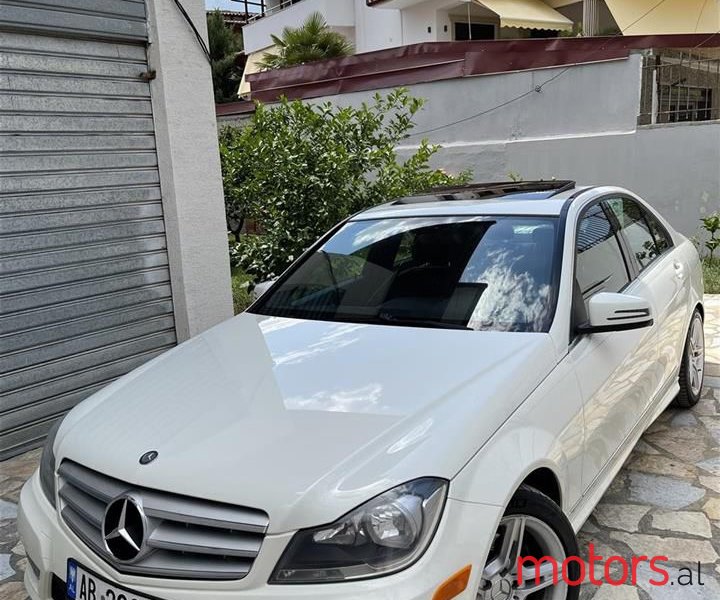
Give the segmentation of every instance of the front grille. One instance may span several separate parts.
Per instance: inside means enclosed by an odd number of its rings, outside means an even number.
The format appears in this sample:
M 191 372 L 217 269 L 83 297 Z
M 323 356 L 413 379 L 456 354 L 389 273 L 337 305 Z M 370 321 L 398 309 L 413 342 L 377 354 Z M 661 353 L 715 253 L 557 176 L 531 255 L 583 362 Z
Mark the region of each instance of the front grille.
M 268 515 L 262 511 L 141 488 L 101 474 L 66 459 L 58 470 L 60 480 L 59 493 L 62 518 L 71 530 L 100 557 L 122 573 L 165 578 L 208 580 L 234 580 L 243 578 L 248 574 L 260 550 L 268 525 Z M 102 526 L 106 508 L 114 499 L 129 494 L 139 500 L 147 518 L 146 551 L 135 562 L 127 563 L 117 561 L 106 549 L 103 541 Z

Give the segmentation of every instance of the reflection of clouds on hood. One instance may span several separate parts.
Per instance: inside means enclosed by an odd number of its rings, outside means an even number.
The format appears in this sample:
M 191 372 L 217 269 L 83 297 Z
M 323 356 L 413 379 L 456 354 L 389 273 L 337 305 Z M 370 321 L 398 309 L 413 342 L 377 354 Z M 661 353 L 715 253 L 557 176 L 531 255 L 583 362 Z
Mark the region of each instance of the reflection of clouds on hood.
M 528 331 L 540 331 L 549 306 L 550 286 L 546 284 L 538 285 L 528 272 L 517 272 L 512 269 L 517 260 L 512 258 L 508 251 L 499 251 L 489 255 L 494 264 L 477 277 L 472 277 L 475 282 L 488 284 L 482 295 L 469 322 L 469 326 L 474 329 L 483 329 L 491 327 L 495 330 L 519 328 Z
M 382 393 L 382 386 L 378 382 L 353 389 L 331 391 L 321 391 L 309 396 L 295 396 L 284 399 L 285 407 L 289 410 L 317 410 L 333 412 L 356 413 L 377 413 L 383 411 L 379 404 Z
M 335 325 L 330 328 L 327 334 L 323 335 L 318 341 L 310 344 L 306 347 L 294 350 L 275 356 L 274 361 L 276 365 L 282 365 L 297 364 L 302 362 L 308 358 L 329 351 L 336 351 L 346 347 L 358 341 L 357 336 L 351 335 L 366 326 L 362 324 L 343 324 L 341 325 Z

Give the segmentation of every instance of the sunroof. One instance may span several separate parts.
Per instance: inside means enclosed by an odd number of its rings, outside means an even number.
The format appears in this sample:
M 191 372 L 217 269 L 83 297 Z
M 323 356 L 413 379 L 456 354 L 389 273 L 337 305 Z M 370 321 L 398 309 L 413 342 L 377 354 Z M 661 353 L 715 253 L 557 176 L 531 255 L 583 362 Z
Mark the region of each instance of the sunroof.
M 553 191 L 522 192 L 516 193 L 507 194 L 501 197 L 504 198 L 508 198 L 526 200 L 541 200 L 548 199 L 558 194 L 556 190 Z
M 547 199 L 576 187 L 576 182 L 568 180 L 552 180 L 546 181 L 475 183 L 455 187 L 437 188 L 429 191 L 425 194 L 398 199 L 392 204 L 412 204 L 442 201 L 460 201 L 489 199 L 494 198 L 533 199 Z

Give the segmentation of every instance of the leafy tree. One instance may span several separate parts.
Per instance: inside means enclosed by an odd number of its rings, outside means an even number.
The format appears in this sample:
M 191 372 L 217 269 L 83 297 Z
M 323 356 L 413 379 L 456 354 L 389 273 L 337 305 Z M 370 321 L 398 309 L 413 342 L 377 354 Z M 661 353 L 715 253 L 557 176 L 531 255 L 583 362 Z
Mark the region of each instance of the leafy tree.
M 283 101 L 275 107 L 258 106 L 250 125 L 244 128 L 228 127 L 221 132 L 220 145 L 228 222 L 236 241 L 231 248 L 232 263 L 260 281 L 278 275 L 311 244 L 339 221 L 358 211 L 391 199 L 437 186 L 464 183 L 471 178 L 467 171 L 455 177 L 429 166 L 429 160 L 440 148 L 423 140 L 413 155 L 399 163 L 395 148 L 414 126 L 413 118 L 423 105 L 423 100 L 412 97 L 402 88 L 384 97 L 376 93 L 372 103 L 355 107 L 338 107 L 330 103 L 315 105 L 298 101 Z M 254 235 L 239 234 L 245 218 L 252 220 L 259 233 Z
M 265 54 L 260 62 L 261 69 L 275 69 L 298 65 L 320 60 L 351 55 L 354 51 L 353 45 L 341 34 L 331 30 L 321 13 L 315 12 L 309 16 L 299 28 L 285 27 L 280 37 L 272 35 L 272 39 L 278 52 Z
M 207 15 L 208 36 L 213 84 L 216 104 L 237 100 L 237 92 L 243 69 L 238 62 L 238 55 L 242 52 L 243 46 L 242 34 L 233 30 L 225 24 L 221 11 L 217 9 Z

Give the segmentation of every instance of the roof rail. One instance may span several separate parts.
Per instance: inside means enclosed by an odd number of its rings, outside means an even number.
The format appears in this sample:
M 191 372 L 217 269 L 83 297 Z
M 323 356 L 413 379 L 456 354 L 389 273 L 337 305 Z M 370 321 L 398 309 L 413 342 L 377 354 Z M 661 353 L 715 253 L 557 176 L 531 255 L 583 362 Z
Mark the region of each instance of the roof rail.
M 481 199 L 486 199 L 521 193 L 548 192 L 546 199 L 575 188 L 577 182 L 569 180 L 537 180 L 539 181 L 473 183 L 457 186 L 437 187 L 416 196 L 412 196 L 396 200 L 393 204 L 407 204 L 442 201 L 451 201 Z

